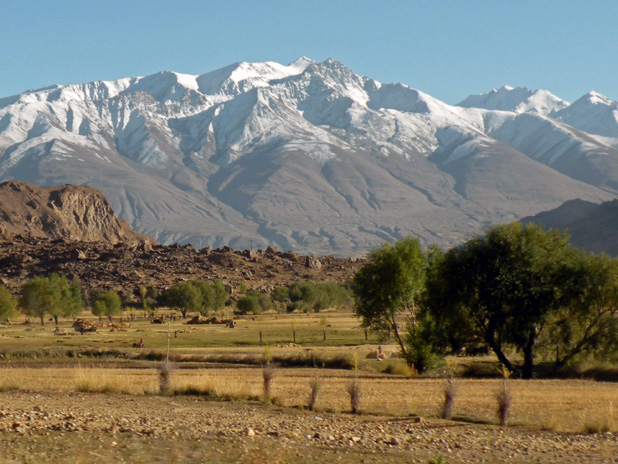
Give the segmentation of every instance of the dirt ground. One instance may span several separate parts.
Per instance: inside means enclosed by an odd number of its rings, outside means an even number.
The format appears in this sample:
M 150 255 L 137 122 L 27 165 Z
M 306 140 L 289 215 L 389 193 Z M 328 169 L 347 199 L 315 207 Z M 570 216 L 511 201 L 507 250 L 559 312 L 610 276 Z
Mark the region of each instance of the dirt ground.
M 563 434 L 516 427 L 501 428 L 482 424 L 465 424 L 434 419 L 402 418 L 313 412 L 243 401 L 225 402 L 193 397 L 139 396 L 61 392 L 16 391 L 0 393 L 0 460 L 4 463 L 57 463 L 70 461 L 74 463 L 101 463 L 114 462 L 139 463 L 264 462 L 273 463 L 294 462 L 321 463 L 334 462 L 425 463 L 443 456 L 446 463 L 618 463 L 618 436 L 611 434 Z

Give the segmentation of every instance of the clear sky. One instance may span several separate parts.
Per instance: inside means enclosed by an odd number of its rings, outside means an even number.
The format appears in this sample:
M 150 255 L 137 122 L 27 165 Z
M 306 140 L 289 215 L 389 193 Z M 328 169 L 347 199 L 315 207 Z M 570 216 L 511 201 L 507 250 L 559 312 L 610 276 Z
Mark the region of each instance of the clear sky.
M 164 70 L 193 74 L 201 74 L 238 61 L 275 61 L 286 64 L 304 55 L 319 61 L 332 57 L 359 73 L 382 82 L 402 82 L 453 105 L 473 93 L 483 93 L 505 84 L 545 89 L 571 102 L 592 89 L 618 101 L 618 1 L 614 0 L 370 0 L 219 0 L 0 0 L 0 97 L 53 84 L 69 84 L 147 75 Z

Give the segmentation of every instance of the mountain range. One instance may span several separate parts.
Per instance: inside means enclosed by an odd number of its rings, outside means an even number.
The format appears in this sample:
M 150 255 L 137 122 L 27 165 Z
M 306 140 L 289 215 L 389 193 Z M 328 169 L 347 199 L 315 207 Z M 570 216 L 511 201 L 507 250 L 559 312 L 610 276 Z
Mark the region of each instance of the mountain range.
M 166 71 L 149 76 L 62 86 L 56 85 L 0 99 L 0 181 L 16 179 L 42 186 L 69 183 L 97 188 L 105 194 L 118 217 L 162 243 L 190 243 L 197 247 L 265 248 L 272 244 L 280 249 L 306 253 L 351 255 L 360 254 L 382 243 L 410 235 L 445 246 L 457 244 L 491 224 L 510 221 L 558 207 L 566 201 L 576 199 L 597 203 L 614 199 L 618 192 L 618 104 L 593 91 L 570 104 L 544 90 L 505 87 L 468 98 L 452 106 L 404 84 L 384 84 L 360 75 L 333 59 L 317 62 L 304 57 L 286 66 L 274 62 L 238 63 L 198 76 Z

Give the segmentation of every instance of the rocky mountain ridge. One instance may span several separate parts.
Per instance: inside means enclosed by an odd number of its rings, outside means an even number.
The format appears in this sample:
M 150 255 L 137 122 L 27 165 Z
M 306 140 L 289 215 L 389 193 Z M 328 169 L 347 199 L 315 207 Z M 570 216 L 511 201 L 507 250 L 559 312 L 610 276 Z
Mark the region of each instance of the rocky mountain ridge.
M 318 63 L 303 57 L 287 66 L 276 63 L 238 63 L 197 77 L 166 71 L 150 76 L 34 90 L 0 100 L 0 180 L 19 179 L 39 185 L 78 184 L 101 189 L 118 215 L 134 228 L 164 243 L 191 243 L 196 247 L 266 248 L 269 244 L 290 252 L 359 256 L 384 242 L 414 235 L 426 244 L 435 242 L 444 247 L 459 243 L 493 223 L 511 221 L 556 207 L 576 197 L 593 202 L 610 201 L 618 192 L 618 139 L 588 133 L 549 116 L 563 104 L 545 94 L 542 98 L 530 98 L 516 111 L 451 106 L 404 84 L 384 84 L 359 75 L 333 59 Z M 544 110 L 531 111 L 541 100 Z

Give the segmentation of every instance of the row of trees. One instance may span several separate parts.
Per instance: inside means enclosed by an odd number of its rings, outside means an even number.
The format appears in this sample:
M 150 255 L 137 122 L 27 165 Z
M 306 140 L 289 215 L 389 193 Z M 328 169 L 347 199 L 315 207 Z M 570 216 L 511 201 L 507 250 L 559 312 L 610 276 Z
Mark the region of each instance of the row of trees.
M 26 316 L 40 318 L 43 325 L 47 316 L 52 316 L 57 324 L 59 317 L 74 318 L 82 312 L 84 305 L 81 288 L 77 281 L 69 282 L 65 277 L 54 273 L 47 276 L 37 276 L 30 279 L 23 286 L 19 300 L 15 299 L 5 287 L 0 286 L 0 320 L 6 320 L 16 314 L 19 306 Z M 352 298 L 350 290 L 333 282 L 317 283 L 306 281 L 276 288 L 272 296 L 256 291 L 244 291 L 242 296 L 237 302 L 237 308 L 242 313 L 259 313 L 273 309 L 285 311 L 301 310 L 306 311 L 318 311 L 329 308 L 352 307 Z M 142 308 L 151 312 L 155 304 L 159 303 L 180 311 L 185 318 L 189 311 L 206 316 L 228 304 L 228 293 L 224 285 L 220 280 L 210 283 L 198 280 L 183 282 L 179 282 L 160 295 L 156 289 L 150 289 L 142 286 L 138 290 Z M 92 292 L 90 299 L 92 315 L 111 318 L 123 314 L 123 308 L 127 303 L 127 295 L 120 295 L 113 290 Z
M 406 358 L 420 371 L 429 366 L 432 358 L 450 352 L 458 353 L 467 350 L 491 350 L 509 370 L 515 368 L 510 352 L 514 350 L 523 356 L 522 377 L 532 377 L 535 356 L 541 355 L 553 361 L 558 368 L 585 356 L 601 359 L 612 359 L 618 355 L 618 261 L 605 255 L 591 255 L 568 245 L 568 235 L 555 231 L 545 231 L 534 225 L 523 226 L 517 222 L 489 228 L 485 234 L 444 252 L 437 248 L 422 249 L 417 240 L 408 238 L 392 245 L 387 244 L 371 253 L 367 262 L 354 277 L 354 289 L 357 299 L 356 311 L 366 325 L 378 330 L 393 332 Z M 402 331 L 398 322 L 403 316 L 407 324 L 407 330 Z
M 15 298 L 6 287 L 0 285 L 0 320 L 7 320 L 16 315 L 20 308 L 26 316 L 39 318 L 43 326 L 47 317 L 52 317 L 57 325 L 59 317 L 76 318 L 83 310 L 84 304 L 81 287 L 77 281 L 70 281 L 64 276 L 53 273 L 47 276 L 36 276 L 28 280 L 22 287 L 19 299 Z M 120 296 L 112 290 L 95 293 L 92 299 L 92 314 L 99 316 L 112 317 L 122 313 L 122 306 Z
M 353 299 L 349 289 L 334 282 L 315 283 L 310 281 L 296 282 L 288 286 L 279 286 L 269 295 L 256 291 L 248 291 L 237 301 L 237 307 L 241 313 L 258 313 L 273 309 L 290 312 L 294 311 L 315 312 L 333 308 L 351 308 Z
M 193 281 L 180 282 L 169 289 L 165 294 L 165 300 L 168 306 L 176 309 L 181 312 L 184 318 L 187 312 L 198 312 L 204 316 L 210 314 L 213 310 L 217 310 L 224 307 L 228 298 L 228 293 L 223 283 L 219 279 L 211 284 L 198 280 Z

